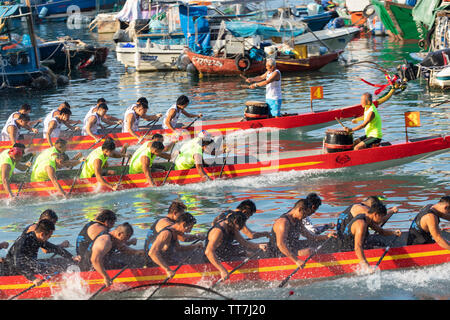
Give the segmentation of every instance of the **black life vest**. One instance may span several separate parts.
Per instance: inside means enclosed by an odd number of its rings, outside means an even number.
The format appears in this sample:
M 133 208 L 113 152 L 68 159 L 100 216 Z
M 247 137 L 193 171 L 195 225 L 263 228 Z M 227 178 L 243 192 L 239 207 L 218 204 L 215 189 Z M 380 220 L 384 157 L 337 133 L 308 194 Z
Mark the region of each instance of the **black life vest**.
M 289 229 L 287 231 L 287 242 L 286 244 L 289 250 L 293 251 L 294 250 L 298 250 L 298 243 L 301 233 L 302 221 L 296 220 L 293 222 L 288 218 L 288 213 L 284 213 L 278 218 L 283 218 L 287 220 L 289 225 Z M 269 243 L 269 249 L 273 254 L 280 255 L 281 253 L 278 248 L 276 239 L 276 235 L 272 227 L 270 234 Z
M 369 225 L 368 224 L 367 218 L 365 214 L 360 214 L 351 219 L 351 220 L 346 226 L 342 234 L 338 236 L 339 249 L 343 251 L 350 251 L 354 250 L 354 236 L 351 231 L 352 224 L 359 220 L 364 220 L 366 223 L 366 228 L 365 237 L 363 240 L 363 245 L 365 242 L 367 237 L 368 229 Z
M 440 222 L 440 218 L 432 208 L 433 204 L 429 204 L 422 208 L 414 219 L 411 225 L 409 230 L 408 235 L 407 245 L 426 244 L 434 243 L 435 242 L 432 237 L 430 233 L 424 230 L 420 226 L 420 222 L 423 216 L 428 214 L 432 214 L 436 216 L 438 220 L 438 224 Z
M 218 223 L 208 230 L 205 243 L 205 249 L 208 245 L 209 241 L 209 235 L 212 230 L 216 228 L 220 229 L 222 232 L 223 236 L 221 244 L 217 247 L 216 252 L 217 255 L 222 258 L 226 259 L 231 253 L 231 249 L 233 245 L 233 242 L 235 238 L 235 233 L 233 232 L 229 232 L 222 226 Z

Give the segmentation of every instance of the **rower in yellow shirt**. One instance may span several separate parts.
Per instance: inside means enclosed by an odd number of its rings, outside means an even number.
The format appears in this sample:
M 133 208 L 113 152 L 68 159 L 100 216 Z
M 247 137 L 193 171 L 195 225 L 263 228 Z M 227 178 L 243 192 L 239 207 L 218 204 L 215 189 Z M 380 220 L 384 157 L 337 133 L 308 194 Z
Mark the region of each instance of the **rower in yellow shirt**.
M 42 182 L 50 180 L 58 191 L 61 196 L 66 197 L 66 193 L 60 185 L 56 176 L 56 170 L 61 169 L 65 167 L 69 168 L 79 164 L 84 161 L 84 159 L 76 160 L 69 160 L 69 157 L 65 153 L 53 152 L 55 153 L 46 152 L 37 158 L 32 168 L 31 178 L 31 182 Z
M 84 163 L 80 176 L 80 178 L 91 178 L 95 176 L 99 184 L 103 186 L 107 187 L 114 191 L 117 189 L 117 185 L 113 185 L 104 179 L 102 169 L 108 167 L 107 162 L 109 157 L 115 158 L 130 157 L 132 156 L 126 152 L 129 144 L 125 144 L 122 148 L 121 152 L 116 151 L 116 146 L 114 140 L 108 137 L 104 142 L 102 146 L 95 149 L 88 155 Z M 108 174 L 114 174 L 114 171 L 111 170 Z
M 151 175 L 151 170 L 154 159 L 158 156 L 164 158 L 168 160 L 171 158 L 169 154 L 163 152 L 165 148 L 164 144 L 160 141 L 148 141 L 138 148 L 131 157 L 129 169 L 129 174 L 137 174 L 144 173 L 147 179 L 148 184 L 153 187 L 156 186 L 154 181 Z

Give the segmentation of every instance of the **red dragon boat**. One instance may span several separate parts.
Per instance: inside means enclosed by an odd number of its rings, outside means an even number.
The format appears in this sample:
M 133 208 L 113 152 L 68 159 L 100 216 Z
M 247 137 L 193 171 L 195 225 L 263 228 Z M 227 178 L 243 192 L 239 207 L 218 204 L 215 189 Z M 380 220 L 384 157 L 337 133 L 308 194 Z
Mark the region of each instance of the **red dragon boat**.
M 318 110 L 301 114 L 295 114 L 285 115 L 277 118 L 273 118 L 254 120 L 245 120 L 241 117 L 228 118 L 211 120 L 199 120 L 188 130 L 191 135 L 202 130 L 207 130 L 213 135 L 220 135 L 230 133 L 239 130 L 258 129 L 265 128 L 288 129 L 297 128 L 299 131 L 306 132 L 336 124 L 336 118 L 341 119 L 347 119 L 363 116 L 363 109 L 360 104 L 336 109 L 322 110 Z M 68 140 L 68 150 L 85 150 L 93 147 L 95 140 L 89 136 L 76 136 L 66 131 L 61 133 L 61 138 Z M 107 133 L 115 141 L 117 146 L 121 146 L 127 143 L 131 146 L 139 141 L 129 133 L 121 133 L 121 129 L 118 128 L 114 130 L 99 130 L 99 137 Z M 28 151 L 39 151 L 49 147 L 47 140 L 42 138 L 42 134 L 38 134 L 32 140 L 32 135 L 26 134 L 23 139 L 18 141 L 28 146 Z M 170 135 L 170 130 L 166 130 L 162 129 L 161 125 L 155 125 L 149 135 L 156 133 L 166 134 Z M 0 141 L 0 152 L 11 147 L 11 141 Z M 139 128 L 138 134 L 143 135 L 148 131 L 149 127 L 143 126 Z M 188 125 L 189 123 L 179 124 L 179 127 Z M 51 140 L 56 142 L 56 137 Z M 374 102 L 378 107 L 378 102 Z
M 379 146 L 361 150 L 355 150 L 327 153 L 321 148 L 276 152 L 270 153 L 226 156 L 226 165 L 222 167 L 222 163 L 212 164 L 204 169 L 213 180 L 222 174 L 222 178 L 227 179 L 254 176 L 285 171 L 320 170 L 326 171 L 333 170 L 341 172 L 360 170 L 376 170 L 400 165 L 433 156 L 442 153 L 448 152 L 450 148 L 450 136 L 436 136 L 412 139 L 408 142 L 384 143 Z M 176 184 L 180 185 L 203 182 L 196 169 L 188 170 L 172 170 L 168 176 L 165 171 L 152 173 L 153 178 L 158 184 L 165 180 L 167 184 Z M 21 197 L 47 197 L 57 193 L 51 181 L 42 182 L 24 183 L 21 192 Z M 111 190 L 97 186 L 96 178 L 82 179 L 76 178 L 71 194 L 82 194 L 98 192 L 107 192 Z M 148 186 L 144 174 L 131 174 L 122 176 L 121 189 L 145 188 Z M 76 170 L 59 171 L 58 174 L 72 177 L 58 180 L 63 189 L 69 191 L 74 181 L 74 174 Z M 27 177 L 19 174 L 13 176 L 15 180 L 10 185 L 12 192 L 16 194 L 21 181 L 29 181 Z M 122 167 L 114 167 L 118 175 L 105 177 L 108 182 L 115 183 L 120 180 L 120 174 Z M 0 190 L 0 198 L 9 197 L 6 191 L 1 185 Z M 218 156 L 217 160 L 221 162 L 225 159 Z
M 378 266 L 381 271 L 415 268 L 450 263 L 450 251 L 442 248 L 436 244 L 416 245 L 405 246 L 407 233 L 404 233 L 391 247 Z M 357 274 L 359 261 L 354 251 L 346 252 L 330 253 L 324 248 L 325 252 L 316 254 L 306 263 L 305 267 L 294 274 L 287 286 L 293 286 L 306 280 L 317 279 L 327 279 Z M 288 258 L 268 258 L 251 259 L 230 275 L 229 279 L 220 285 L 237 284 L 245 281 L 262 282 L 266 287 L 276 286 L 298 267 Z M 141 287 L 147 289 L 152 286 L 155 288 L 165 280 L 167 275 L 160 267 L 137 268 L 132 267 L 122 270 L 107 270 L 111 279 L 119 273 L 112 286 L 105 288 L 102 292 L 112 291 L 123 292 L 135 287 Z M 208 287 L 220 279 L 220 272 L 209 263 L 201 262 L 182 265 L 168 284 L 183 284 L 200 285 Z M 61 292 L 64 288 L 65 280 L 68 275 L 63 273 L 55 276 L 40 286 L 31 289 L 20 295 L 16 299 L 40 299 L 49 298 Z M 11 298 L 29 288 L 33 284 L 21 275 L 0 277 L 0 298 L 5 299 Z M 77 274 L 87 292 L 87 298 L 103 286 L 103 278 L 95 271 L 88 271 Z M 365 254 L 369 263 L 373 266 L 378 262 L 385 251 L 384 247 L 365 250 Z M 242 260 L 224 262 L 225 267 L 230 271 L 241 264 Z M 383 237 L 385 245 L 391 242 L 391 237 Z M 446 239 L 450 239 L 450 234 L 444 230 L 443 234 Z M 213 290 L 220 290 L 220 286 L 216 286 Z M 176 265 L 170 268 L 175 269 Z

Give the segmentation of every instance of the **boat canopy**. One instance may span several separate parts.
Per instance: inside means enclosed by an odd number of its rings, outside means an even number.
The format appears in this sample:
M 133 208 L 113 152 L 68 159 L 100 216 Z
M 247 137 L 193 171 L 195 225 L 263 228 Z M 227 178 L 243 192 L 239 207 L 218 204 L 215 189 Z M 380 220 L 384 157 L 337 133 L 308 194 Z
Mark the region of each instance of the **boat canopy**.
M 229 21 L 231 22 L 226 22 L 226 28 L 233 36 L 238 37 L 249 37 L 258 35 L 265 38 L 276 37 L 291 36 L 295 37 L 304 33 L 306 28 L 298 28 L 294 29 L 282 28 L 278 29 L 273 26 L 256 22 Z
M 196 53 L 204 55 L 210 55 L 212 51 L 210 43 L 211 37 L 209 23 L 206 18 L 207 14 L 207 6 L 189 6 L 179 5 L 180 24 L 183 31 L 184 35 L 188 42 L 189 49 Z
M 16 4 L 17 5 L 5 6 L 0 6 L 0 19 L 8 18 L 9 17 L 17 14 L 19 10 L 20 5 Z

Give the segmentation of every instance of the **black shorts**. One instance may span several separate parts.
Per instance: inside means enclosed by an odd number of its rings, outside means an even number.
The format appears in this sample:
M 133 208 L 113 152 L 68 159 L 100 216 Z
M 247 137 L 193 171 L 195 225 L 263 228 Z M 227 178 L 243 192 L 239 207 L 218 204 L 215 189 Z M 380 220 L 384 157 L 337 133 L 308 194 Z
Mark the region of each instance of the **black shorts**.
M 360 136 L 359 140 L 364 143 L 367 148 L 373 145 L 381 142 L 381 139 L 379 138 L 372 137 L 368 137 L 365 135 L 361 137 Z

